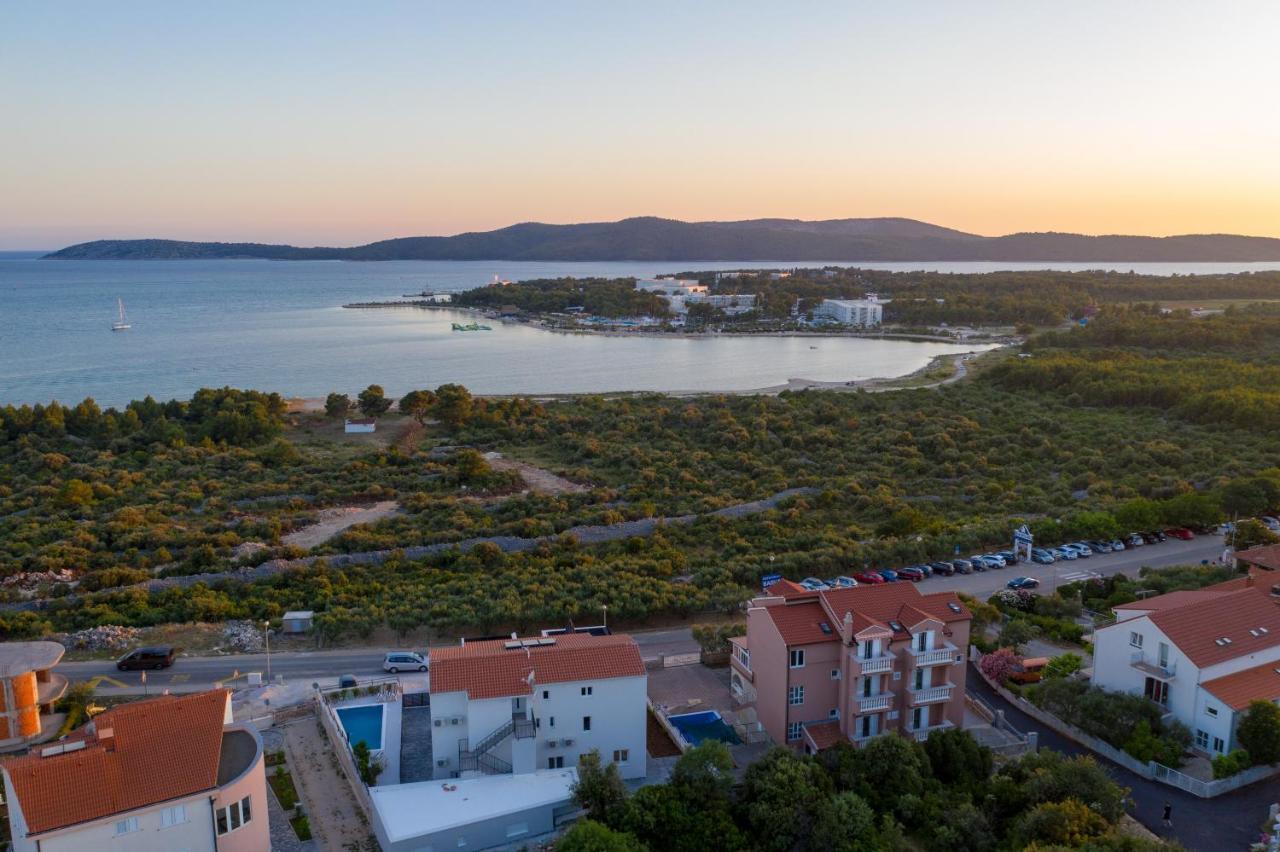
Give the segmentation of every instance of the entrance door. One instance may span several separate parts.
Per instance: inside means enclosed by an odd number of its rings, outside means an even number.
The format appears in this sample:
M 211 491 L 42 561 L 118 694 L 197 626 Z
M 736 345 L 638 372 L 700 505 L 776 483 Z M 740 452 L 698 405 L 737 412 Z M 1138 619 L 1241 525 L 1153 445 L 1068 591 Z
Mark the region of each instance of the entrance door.
M 1149 699 L 1162 706 L 1167 706 L 1168 702 L 1168 686 L 1167 682 L 1151 677 L 1146 677 L 1144 685 L 1144 696 Z

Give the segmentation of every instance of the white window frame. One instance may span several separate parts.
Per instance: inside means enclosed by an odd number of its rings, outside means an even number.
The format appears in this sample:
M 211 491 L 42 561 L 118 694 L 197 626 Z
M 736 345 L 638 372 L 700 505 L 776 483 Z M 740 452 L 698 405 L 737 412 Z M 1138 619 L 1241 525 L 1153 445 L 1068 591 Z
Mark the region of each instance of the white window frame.
M 1141 649 L 1143 647 L 1144 635 L 1135 631 L 1131 631 L 1129 635 L 1129 646 Z
M 120 836 L 133 833 L 140 831 L 140 826 L 138 816 L 132 816 L 115 822 L 115 835 Z
M 249 795 L 218 809 L 215 815 L 215 832 L 217 836 L 221 836 L 232 833 L 248 824 L 253 818 L 253 810 Z M 226 830 L 220 830 L 218 826 L 217 815 L 224 815 Z M 249 803 L 248 808 L 245 803 Z
M 804 702 L 804 685 L 789 686 L 788 693 L 788 702 L 789 706 L 801 706 Z
M 186 804 L 179 804 L 162 809 L 161 814 L 161 829 L 175 827 L 190 822 Z
M 805 667 L 805 649 L 801 648 L 790 649 L 789 656 L 789 668 L 796 669 Z
M 1206 731 L 1199 729 L 1195 733 L 1195 741 L 1196 747 L 1207 750 L 1209 745 L 1209 735 Z
M 788 742 L 795 741 L 801 739 L 802 733 L 802 728 L 801 723 L 797 722 L 788 723 L 786 734 Z
M 1217 707 L 1206 706 L 1205 710 L 1207 715 L 1213 717 L 1219 716 Z

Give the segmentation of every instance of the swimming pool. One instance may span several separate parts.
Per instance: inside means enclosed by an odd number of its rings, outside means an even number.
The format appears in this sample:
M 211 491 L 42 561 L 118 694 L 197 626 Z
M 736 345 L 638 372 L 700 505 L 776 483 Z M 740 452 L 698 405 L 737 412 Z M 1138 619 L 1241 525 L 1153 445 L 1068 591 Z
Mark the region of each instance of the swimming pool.
M 667 717 L 670 721 L 690 744 L 695 746 L 706 740 L 718 740 L 731 745 L 739 744 L 741 740 L 730 726 L 724 722 L 718 711 L 703 711 Z
M 381 704 L 359 706 L 337 708 L 336 712 L 349 741 L 352 746 L 363 740 L 371 750 L 382 749 L 383 708 Z

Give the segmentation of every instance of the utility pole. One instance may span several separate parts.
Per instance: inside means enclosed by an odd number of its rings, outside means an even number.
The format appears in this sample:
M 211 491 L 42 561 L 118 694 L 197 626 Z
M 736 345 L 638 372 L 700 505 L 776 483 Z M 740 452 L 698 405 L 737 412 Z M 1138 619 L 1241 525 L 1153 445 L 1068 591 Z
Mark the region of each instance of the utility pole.
M 264 632 L 264 636 L 266 652 L 266 670 L 268 684 L 271 679 L 270 637 L 269 621 L 263 621 Z

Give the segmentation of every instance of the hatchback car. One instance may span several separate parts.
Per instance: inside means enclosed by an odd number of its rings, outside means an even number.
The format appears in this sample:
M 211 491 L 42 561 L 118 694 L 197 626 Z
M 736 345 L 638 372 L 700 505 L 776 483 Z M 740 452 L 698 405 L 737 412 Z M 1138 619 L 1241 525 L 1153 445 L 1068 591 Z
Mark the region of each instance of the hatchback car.
M 953 564 L 945 561 L 932 562 L 929 566 L 933 569 L 934 573 L 940 576 L 952 576 L 955 572 L 955 568 Z
M 1139 547 L 1143 546 L 1147 543 L 1140 533 L 1134 532 L 1127 537 L 1126 544 L 1132 547 Z
M 1076 551 L 1079 558 L 1091 558 L 1093 551 L 1092 547 L 1087 542 L 1076 542 L 1066 545 L 1066 546 Z
M 133 650 L 119 659 L 116 664 L 118 670 L 122 671 L 135 670 L 157 670 L 169 667 L 173 665 L 176 655 L 181 649 L 169 646 L 160 646 L 156 647 L 146 647 Z
M 912 582 L 920 582 L 925 578 L 923 572 L 917 567 L 912 566 L 903 568 L 897 570 L 897 574 L 900 579 L 908 580 Z
M 968 560 L 974 571 L 980 572 L 988 570 L 988 564 L 986 559 L 981 555 L 972 555 Z
M 428 662 L 426 656 L 413 652 L 389 652 L 385 654 L 383 666 L 384 671 L 394 674 L 404 671 L 417 671 L 424 672 L 428 671 Z
M 1176 527 L 1165 530 L 1166 536 L 1182 540 L 1193 540 L 1195 536 L 1191 530 L 1184 527 Z
M 882 584 L 886 582 L 885 578 L 876 572 L 870 571 L 856 574 L 854 578 L 860 583 L 872 585 Z
M 968 560 L 962 559 L 954 559 L 951 564 L 957 574 L 970 574 L 973 570 L 972 565 Z
M 1078 552 L 1071 548 L 1063 546 L 1054 548 L 1052 552 L 1055 558 L 1070 561 L 1076 560 L 1079 556 Z
M 853 577 L 841 575 L 828 582 L 834 588 L 852 588 L 858 586 L 858 581 Z
M 1036 548 L 1032 550 L 1032 561 L 1041 564 L 1053 564 L 1056 560 L 1054 554 L 1048 550 L 1043 548 Z
M 892 569 L 883 569 L 878 572 L 886 582 L 892 583 L 898 581 L 899 577 L 898 573 Z
M 1038 588 L 1040 582 L 1036 578 L 1028 577 L 1016 577 L 1007 582 L 1008 589 L 1021 590 L 1025 589 L 1029 590 Z
M 1108 541 L 1096 540 L 1091 540 L 1088 543 L 1095 553 L 1100 554 L 1110 553 L 1113 549 L 1111 543 Z

